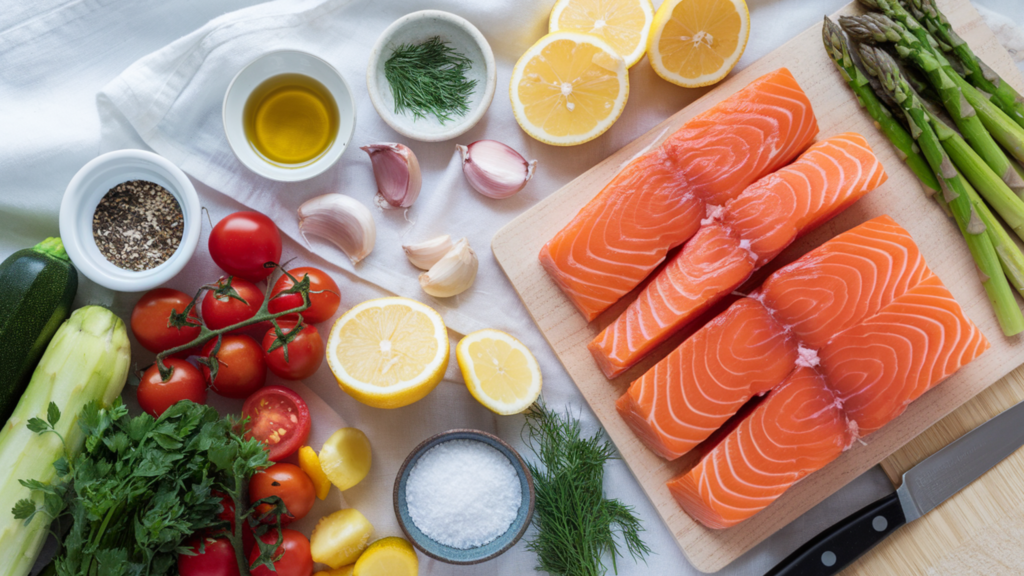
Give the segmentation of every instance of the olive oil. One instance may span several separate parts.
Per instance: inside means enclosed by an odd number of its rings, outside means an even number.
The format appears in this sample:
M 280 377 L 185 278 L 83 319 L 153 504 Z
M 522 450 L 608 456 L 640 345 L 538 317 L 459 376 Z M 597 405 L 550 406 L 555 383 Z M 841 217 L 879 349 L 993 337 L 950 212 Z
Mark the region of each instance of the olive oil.
M 338 107 L 332 95 L 322 83 L 306 75 L 289 73 L 271 77 L 257 86 L 247 100 L 243 113 L 246 136 L 252 147 L 262 158 L 274 164 L 297 168 L 311 163 L 323 155 L 331 146 L 337 135 L 339 127 Z

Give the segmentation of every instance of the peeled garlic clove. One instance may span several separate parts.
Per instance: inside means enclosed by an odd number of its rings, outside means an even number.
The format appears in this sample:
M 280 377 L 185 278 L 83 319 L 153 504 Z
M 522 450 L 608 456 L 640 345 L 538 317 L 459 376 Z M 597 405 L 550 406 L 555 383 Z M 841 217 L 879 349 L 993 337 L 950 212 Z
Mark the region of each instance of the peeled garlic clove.
M 305 201 L 298 209 L 298 228 L 308 244 L 307 233 L 325 238 L 337 246 L 356 264 L 368 255 L 374 247 L 376 234 L 375 225 L 371 212 L 366 206 L 351 197 L 339 194 L 328 194 Z
M 379 194 L 390 204 L 396 207 L 409 207 L 414 203 L 420 192 L 422 181 L 419 163 L 414 153 L 404 145 L 396 143 L 382 143 L 361 147 L 370 157 Z
M 465 238 L 457 241 L 451 249 L 426 272 L 419 276 L 419 281 L 422 289 L 429 295 L 441 298 L 455 296 L 467 290 L 474 282 L 478 268 L 478 259 Z
M 428 270 L 446 254 L 450 251 L 453 246 L 450 235 L 443 235 L 438 237 L 415 244 L 403 245 L 403 248 L 410 263 L 422 270 Z
M 487 197 L 498 199 L 506 198 L 520 191 L 532 177 L 536 166 L 536 160 L 528 161 L 511 147 L 493 140 L 479 140 L 467 146 L 456 145 L 462 156 L 464 174 L 472 187 L 478 192 Z

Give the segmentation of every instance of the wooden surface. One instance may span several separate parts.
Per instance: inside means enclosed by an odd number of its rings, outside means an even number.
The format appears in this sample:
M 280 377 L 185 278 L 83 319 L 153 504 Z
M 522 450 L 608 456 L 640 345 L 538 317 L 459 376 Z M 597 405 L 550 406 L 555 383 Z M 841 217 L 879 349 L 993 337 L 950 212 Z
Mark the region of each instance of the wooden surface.
M 924 194 L 910 171 L 900 162 L 887 140 L 875 129 L 823 51 L 820 27 L 816 25 L 724 82 L 703 97 L 557 191 L 496 233 L 491 248 L 538 326 L 585 397 L 690 562 L 699 569 L 710 573 L 718 570 L 883 459 L 1024 362 L 1024 345 L 1002 336 L 977 277 L 973 263 L 954 226 Z M 911 232 L 928 262 L 992 343 L 992 348 L 979 359 L 913 403 L 906 413 L 823 469 L 794 486 L 769 508 L 738 526 L 724 530 L 708 530 L 685 514 L 671 497 L 664 483 L 693 464 L 685 458 L 668 463 L 645 448 L 616 413 L 614 403 L 632 381 L 680 342 L 678 336 L 655 351 L 648 360 L 610 383 L 598 370 L 585 345 L 630 302 L 632 294 L 589 326 L 543 271 L 536 257 L 541 246 L 568 222 L 630 159 L 654 146 L 688 120 L 764 74 L 782 66 L 789 68 L 810 98 L 820 125 L 819 139 L 851 130 L 865 135 L 889 173 L 889 181 L 830 222 L 797 242 L 769 266 L 774 270 L 831 237 L 875 216 L 888 213 Z M 943 0 L 941 6 L 979 56 L 1017 83 L 1020 79 L 1011 60 L 967 0 Z M 839 13 L 855 13 L 859 9 L 851 3 Z M 1020 490 L 1020 483 L 1009 490 Z

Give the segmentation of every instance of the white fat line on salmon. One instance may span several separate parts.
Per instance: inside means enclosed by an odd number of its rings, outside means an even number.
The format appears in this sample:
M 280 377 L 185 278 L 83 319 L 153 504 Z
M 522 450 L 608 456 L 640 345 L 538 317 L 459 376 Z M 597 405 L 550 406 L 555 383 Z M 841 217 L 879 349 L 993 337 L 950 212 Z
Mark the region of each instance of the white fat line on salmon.
M 660 145 L 662 138 L 671 127 L 665 127 L 650 143 L 626 161 L 621 164 L 619 168 L 619 172 L 629 164 L 635 160 L 653 149 L 658 144 Z
M 817 350 L 805 347 L 801 344 L 797 348 L 798 356 L 795 362 L 796 366 L 811 368 L 817 367 L 820 363 L 820 359 L 818 355 Z
M 704 226 L 721 221 L 725 213 L 725 207 L 721 205 L 708 204 L 706 207 L 706 217 L 700 221 L 700 225 Z

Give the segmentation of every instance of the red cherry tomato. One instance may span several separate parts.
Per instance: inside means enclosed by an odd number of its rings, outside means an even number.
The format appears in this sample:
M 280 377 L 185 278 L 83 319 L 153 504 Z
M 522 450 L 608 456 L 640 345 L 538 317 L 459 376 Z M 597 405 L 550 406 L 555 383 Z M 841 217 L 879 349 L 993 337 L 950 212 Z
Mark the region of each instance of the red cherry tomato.
M 276 375 L 282 378 L 290 380 L 298 380 L 307 378 L 316 372 L 325 357 L 325 350 L 323 342 L 316 328 L 310 325 L 305 325 L 297 336 L 287 343 L 287 361 L 285 357 L 285 346 L 283 345 L 271 350 L 277 339 L 276 331 L 272 327 L 265 336 L 262 343 L 268 368 Z M 278 321 L 283 334 L 288 335 L 296 326 L 296 322 Z
M 199 404 L 205 404 L 207 398 L 206 385 L 201 372 L 191 364 L 184 360 L 176 358 L 168 358 L 164 360 L 166 366 L 173 369 L 170 380 L 163 382 L 156 363 L 149 367 L 142 376 L 137 392 L 137 398 L 141 408 L 154 417 L 158 417 L 168 408 L 179 401 L 187 399 Z
M 168 288 L 158 288 L 148 292 L 139 299 L 132 312 L 130 322 L 132 331 L 139 343 L 150 352 L 158 353 L 187 343 L 197 338 L 201 330 L 197 325 L 180 328 L 168 327 L 171 311 L 184 312 L 192 298 L 180 291 Z M 199 321 L 193 309 L 189 317 Z
M 213 490 L 211 494 L 221 497 L 221 511 L 217 516 L 218 519 L 226 522 L 230 522 L 230 529 L 233 533 L 235 526 L 235 507 L 234 502 L 230 496 L 218 490 Z M 243 523 L 243 551 L 245 556 L 248 556 L 255 544 L 255 537 L 247 521 Z
M 319 323 L 330 319 L 338 310 L 340 303 L 340 291 L 334 280 L 324 272 L 318 269 L 310 267 L 301 267 L 287 271 L 299 281 L 308 276 L 310 280 L 310 306 L 301 314 L 307 323 Z M 292 287 L 295 283 L 286 275 L 282 275 L 275 283 L 271 293 L 271 298 L 268 308 L 268 312 L 275 313 L 299 307 L 303 304 L 301 295 L 296 293 L 278 295 L 283 291 Z M 281 320 L 297 321 L 296 315 L 288 315 Z
M 251 336 L 229 334 L 222 337 L 221 347 L 216 356 L 218 371 L 215 379 L 211 379 L 211 369 L 205 365 L 201 367 L 205 381 L 214 392 L 228 398 L 246 398 L 265 384 L 267 370 L 261 346 Z M 204 347 L 201 354 L 208 359 L 216 344 L 216 339 L 212 339 Z
M 283 549 L 283 555 L 281 559 L 274 563 L 275 572 L 265 566 L 261 566 L 251 571 L 252 576 L 310 576 L 313 571 L 313 563 L 308 539 L 299 532 L 289 529 L 282 529 L 283 541 L 277 552 Z M 261 540 L 265 543 L 270 544 L 277 542 L 278 534 L 277 529 L 272 529 L 262 536 Z M 255 547 L 249 559 L 251 564 L 259 555 L 259 549 Z
M 266 279 L 271 273 L 273 269 L 263 267 L 266 262 L 280 262 L 282 250 L 282 239 L 276 226 L 270 218 L 258 212 L 238 212 L 229 215 L 219 221 L 212 231 L 208 243 L 209 251 L 215 263 L 228 274 L 254 282 Z
M 310 417 L 307 405 L 298 394 L 282 386 L 266 386 L 255 393 L 246 400 L 242 409 L 243 416 L 248 418 L 246 437 L 255 437 L 269 447 L 269 460 L 279 461 L 294 453 L 305 443 L 310 431 Z
M 264 299 L 263 292 L 253 283 L 241 278 L 230 277 L 231 287 L 227 287 L 228 280 L 222 279 L 217 281 L 218 291 L 207 290 L 202 301 L 202 311 L 203 319 L 208 327 L 212 330 L 217 330 L 243 321 L 251 318 L 259 311 Z M 230 296 L 229 292 L 232 287 L 242 300 Z
M 197 538 L 192 539 L 187 546 L 197 555 L 178 554 L 178 571 L 181 576 L 239 576 L 240 572 L 233 547 L 228 537 L 206 537 L 203 553 L 199 554 L 201 540 Z
M 289 522 L 300 519 L 306 516 L 315 502 L 315 488 L 308 475 L 298 466 L 288 463 L 277 463 L 264 470 L 254 474 L 250 480 L 249 489 L 250 503 L 272 496 L 280 497 L 288 511 L 287 515 L 282 515 L 282 522 Z M 257 509 L 257 514 L 261 515 L 272 508 L 270 504 L 261 504 Z M 268 523 L 273 523 L 273 517 L 268 517 L 264 521 Z

